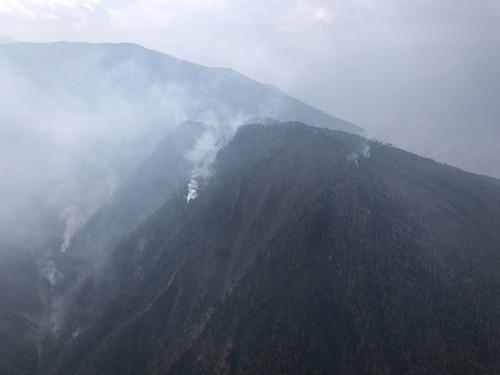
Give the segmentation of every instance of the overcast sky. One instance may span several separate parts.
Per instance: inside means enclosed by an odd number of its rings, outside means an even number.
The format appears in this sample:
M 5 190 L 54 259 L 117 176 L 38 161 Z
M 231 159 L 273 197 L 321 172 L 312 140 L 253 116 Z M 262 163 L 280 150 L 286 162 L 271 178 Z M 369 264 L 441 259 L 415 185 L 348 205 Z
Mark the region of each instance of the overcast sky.
M 500 40 L 500 0 L 244 0 L 6 0 L 0 0 L 0 33 L 23 41 L 52 41 L 59 40 L 101 42 L 131 41 L 188 60 L 210 66 L 227 66 L 266 83 L 272 83 L 303 99 L 309 99 L 304 83 L 312 75 L 315 81 L 330 70 L 332 62 L 338 57 L 380 49 L 404 46 L 488 42 Z

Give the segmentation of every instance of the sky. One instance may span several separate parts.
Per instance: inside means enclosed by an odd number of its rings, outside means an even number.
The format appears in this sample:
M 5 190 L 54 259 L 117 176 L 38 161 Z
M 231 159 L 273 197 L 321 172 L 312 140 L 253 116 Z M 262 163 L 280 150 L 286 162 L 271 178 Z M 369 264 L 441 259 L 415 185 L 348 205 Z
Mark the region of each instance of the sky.
M 202 65 L 231 67 L 252 78 L 279 86 L 291 94 L 328 110 L 328 102 L 309 95 L 310 86 L 307 81 L 321 82 L 338 59 L 375 50 L 426 45 L 500 42 L 500 1 L 494 0 L 245 0 L 0 0 L 0 34 L 24 41 L 44 42 L 61 40 L 97 42 L 134 42 Z

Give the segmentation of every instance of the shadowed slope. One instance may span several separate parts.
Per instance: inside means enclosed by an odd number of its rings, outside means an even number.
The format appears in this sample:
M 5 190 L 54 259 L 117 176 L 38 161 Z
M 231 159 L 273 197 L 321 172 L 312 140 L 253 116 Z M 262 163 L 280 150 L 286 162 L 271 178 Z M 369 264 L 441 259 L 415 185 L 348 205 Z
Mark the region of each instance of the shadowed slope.
M 95 313 L 95 319 L 62 353 L 52 373 L 101 374 L 171 374 L 338 373 L 347 374 L 430 373 L 487 374 L 499 371 L 500 323 L 497 312 L 500 263 L 498 252 L 500 245 L 500 183 L 496 180 L 471 174 L 389 147 L 367 141 L 360 137 L 292 123 L 242 126 L 230 144 L 219 152 L 213 176 L 189 205 L 180 191 L 116 248 L 100 291 L 92 298 L 102 298 L 103 304 Z

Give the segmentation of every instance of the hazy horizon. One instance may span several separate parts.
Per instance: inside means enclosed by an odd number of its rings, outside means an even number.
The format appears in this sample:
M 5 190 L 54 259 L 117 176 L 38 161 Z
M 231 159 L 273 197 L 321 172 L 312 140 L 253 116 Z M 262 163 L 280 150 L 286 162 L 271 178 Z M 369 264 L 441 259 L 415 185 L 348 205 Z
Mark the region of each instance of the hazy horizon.
M 116 1 L 110 0 L 1 0 L 0 5 L 0 34 L 28 42 L 76 41 L 89 42 L 132 42 L 186 60 L 208 66 L 229 67 L 261 82 L 276 85 L 292 95 L 333 114 L 343 108 L 324 98 L 337 88 L 328 85 L 336 82 L 334 75 L 344 60 L 389 50 L 404 51 L 432 46 L 455 49 L 476 45 L 500 47 L 500 27 L 497 21 L 500 14 L 500 3 L 490 0 L 471 2 L 466 0 L 433 2 L 429 0 L 410 3 L 398 0 L 375 1 L 369 0 L 346 2 L 338 0 L 307 0 L 267 2 L 261 0 L 252 2 L 220 0 L 153 0 Z M 339 116 L 351 116 L 349 110 Z

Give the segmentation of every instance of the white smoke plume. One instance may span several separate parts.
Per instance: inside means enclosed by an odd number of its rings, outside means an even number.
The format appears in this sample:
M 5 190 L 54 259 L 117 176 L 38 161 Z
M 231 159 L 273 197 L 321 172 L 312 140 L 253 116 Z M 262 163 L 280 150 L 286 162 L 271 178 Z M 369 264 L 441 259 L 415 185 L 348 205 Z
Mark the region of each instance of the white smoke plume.
M 198 190 L 201 182 L 207 179 L 211 173 L 211 169 L 217 153 L 221 145 L 221 141 L 218 135 L 217 127 L 210 125 L 205 125 L 208 126 L 197 141 L 193 149 L 189 151 L 186 157 L 193 164 L 193 168 L 188 185 L 188 189 L 186 199 L 188 203 L 192 200 L 197 198 L 198 194 Z
M 187 203 L 198 197 L 201 185 L 209 178 L 212 173 L 212 168 L 218 152 L 227 142 L 232 136 L 240 125 L 244 124 L 245 115 L 239 114 L 235 114 L 230 111 L 225 111 L 222 116 L 212 112 L 204 114 L 203 119 L 206 127 L 205 129 L 193 148 L 186 154 L 186 158 L 192 163 L 193 167 L 190 176 L 187 188 L 186 199 Z
M 371 149 L 369 145 L 365 142 L 364 144 L 363 142 L 362 148 L 359 153 L 360 153 L 361 156 L 369 158 L 370 156 Z
M 58 269 L 54 261 L 52 260 L 47 260 L 42 264 L 41 271 L 42 277 L 49 282 L 50 286 L 53 288 L 62 277 L 63 275 Z
M 65 227 L 63 235 L 63 240 L 60 251 L 65 253 L 70 246 L 73 238 L 77 231 L 82 227 L 85 222 L 86 218 L 79 209 L 79 208 L 75 206 L 71 206 L 66 208 L 62 213 L 62 218 L 65 223 Z
M 369 158 L 370 156 L 371 149 L 368 143 L 367 142 L 363 142 L 358 150 L 352 152 L 347 156 L 347 160 L 353 162 L 357 169 L 359 166 L 359 159 L 360 157 Z
M 197 189 L 198 191 L 198 184 L 196 180 L 192 179 L 191 178 L 188 184 L 188 190 L 186 198 L 187 203 L 188 203 L 192 200 L 197 198 L 198 194 Z

